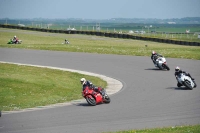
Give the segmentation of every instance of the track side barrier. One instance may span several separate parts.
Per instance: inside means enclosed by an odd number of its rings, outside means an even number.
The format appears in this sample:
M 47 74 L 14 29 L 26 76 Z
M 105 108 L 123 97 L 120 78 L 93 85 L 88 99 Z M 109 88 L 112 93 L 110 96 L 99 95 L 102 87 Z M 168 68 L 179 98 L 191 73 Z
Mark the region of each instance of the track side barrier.
M 114 38 L 115 38 L 132 39 L 148 41 L 158 42 L 162 43 L 175 44 L 179 45 L 194 46 L 200 46 L 200 42 L 193 42 L 177 40 L 169 39 L 156 38 L 150 37 L 146 37 L 134 35 L 126 34 L 116 33 L 112 33 L 96 31 L 86 31 L 70 30 L 57 30 L 49 29 L 39 28 L 27 27 L 12 25 L 0 24 L 0 27 L 3 28 L 19 29 L 24 30 L 40 31 L 43 32 L 57 33 L 72 34 L 82 34 L 91 35 L 102 36 Z M 178 32 L 177 34 L 179 34 Z

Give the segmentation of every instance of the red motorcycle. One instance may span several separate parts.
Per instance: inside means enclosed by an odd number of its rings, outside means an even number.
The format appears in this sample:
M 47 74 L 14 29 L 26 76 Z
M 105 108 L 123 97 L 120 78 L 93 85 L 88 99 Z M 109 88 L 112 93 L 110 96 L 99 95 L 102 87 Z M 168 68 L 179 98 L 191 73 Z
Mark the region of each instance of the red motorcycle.
M 98 91 L 97 93 L 94 89 L 87 86 L 83 91 L 82 94 L 83 97 L 85 98 L 89 105 L 95 106 L 95 105 L 103 103 L 110 103 L 111 99 L 110 101 L 110 98 L 106 93 L 105 89 L 104 89 L 100 87 L 97 87 L 99 88 L 97 89 L 103 93 L 103 97 Z

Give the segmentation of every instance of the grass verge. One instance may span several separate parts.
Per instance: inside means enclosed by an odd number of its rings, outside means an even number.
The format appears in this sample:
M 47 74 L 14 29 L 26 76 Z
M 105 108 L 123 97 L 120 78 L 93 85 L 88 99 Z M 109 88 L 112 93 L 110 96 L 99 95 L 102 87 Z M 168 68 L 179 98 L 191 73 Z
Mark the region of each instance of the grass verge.
M 200 125 L 189 125 L 187 126 L 177 126 L 173 127 L 159 128 L 150 129 L 134 130 L 124 131 L 110 132 L 106 132 L 109 133 L 199 133 L 200 131 Z
M 84 77 L 87 79 L 92 81 L 94 85 L 99 85 L 103 87 L 107 87 L 107 83 L 101 79 L 97 77 L 89 76 L 77 73 L 59 70 L 55 70 L 46 68 L 41 68 L 26 66 L 17 65 L 4 63 L 0 63 L 0 85 L 1 83 L 0 90 L 0 110 L 4 111 L 17 110 L 34 107 L 41 106 L 69 101 L 82 98 L 81 92 L 82 90 L 80 82 L 80 78 Z
M 174 58 L 178 58 L 193 59 L 200 60 L 200 46 L 189 46 L 177 45 L 161 43 L 146 41 L 127 39 L 109 38 L 96 36 L 72 34 L 65 34 L 38 32 L 27 31 L 10 29 L 6 29 L 0 28 L 0 47 L 17 48 L 31 49 L 46 50 L 64 51 L 73 52 L 85 52 L 89 53 L 110 54 L 126 55 L 139 56 L 150 56 L 153 50 L 167 57 Z M 8 40 L 14 36 L 16 34 L 19 39 L 23 40 L 22 44 L 16 45 L 12 45 L 6 44 Z M 63 44 L 65 37 L 70 41 L 70 45 Z

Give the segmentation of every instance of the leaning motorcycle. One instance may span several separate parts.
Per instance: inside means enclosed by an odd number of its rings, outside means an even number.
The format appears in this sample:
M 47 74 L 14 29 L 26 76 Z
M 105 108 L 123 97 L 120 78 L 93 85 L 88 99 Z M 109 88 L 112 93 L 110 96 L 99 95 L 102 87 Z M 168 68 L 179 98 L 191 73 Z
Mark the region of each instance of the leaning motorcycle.
M 14 43 L 13 39 L 10 39 L 7 44 L 21 44 L 22 42 L 22 40 L 18 40 L 15 42 Z
M 110 103 L 110 101 L 111 101 L 109 96 L 107 94 L 105 90 L 106 89 L 104 89 L 100 87 L 97 87 L 99 88 L 97 89 L 102 91 L 103 94 L 104 92 L 103 96 L 98 92 L 94 91 L 94 89 L 87 86 L 82 92 L 82 96 L 85 98 L 89 105 L 95 106 L 95 105 L 103 103 Z
M 194 83 L 190 77 L 185 75 L 184 73 L 179 73 L 181 74 L 177 75 L 177 81 L 182 85 L 186 87 L 191 90 L 193 89 L 195 84 Z
M 165 56 L 161 57 L 160 57 L 156 59 L 156 63 L 154 63 L 155 67 L 160 68 L 158 69 L 164 70 L 165 69 L 170 70 L 169 66 L 168 66 L 165 58 L 163 57 Z

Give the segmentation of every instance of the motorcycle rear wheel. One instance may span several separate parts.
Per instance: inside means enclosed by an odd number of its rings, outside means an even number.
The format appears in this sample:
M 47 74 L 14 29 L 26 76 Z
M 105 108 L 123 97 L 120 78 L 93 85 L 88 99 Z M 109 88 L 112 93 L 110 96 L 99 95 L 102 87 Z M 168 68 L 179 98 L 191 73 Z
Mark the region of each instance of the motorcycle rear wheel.
M 95 98 L 91 97 L 93 98 L 89 97 L 86 97 L 86 101 L 87 101 L 89 105 L 96 106 L 96 102 Z

